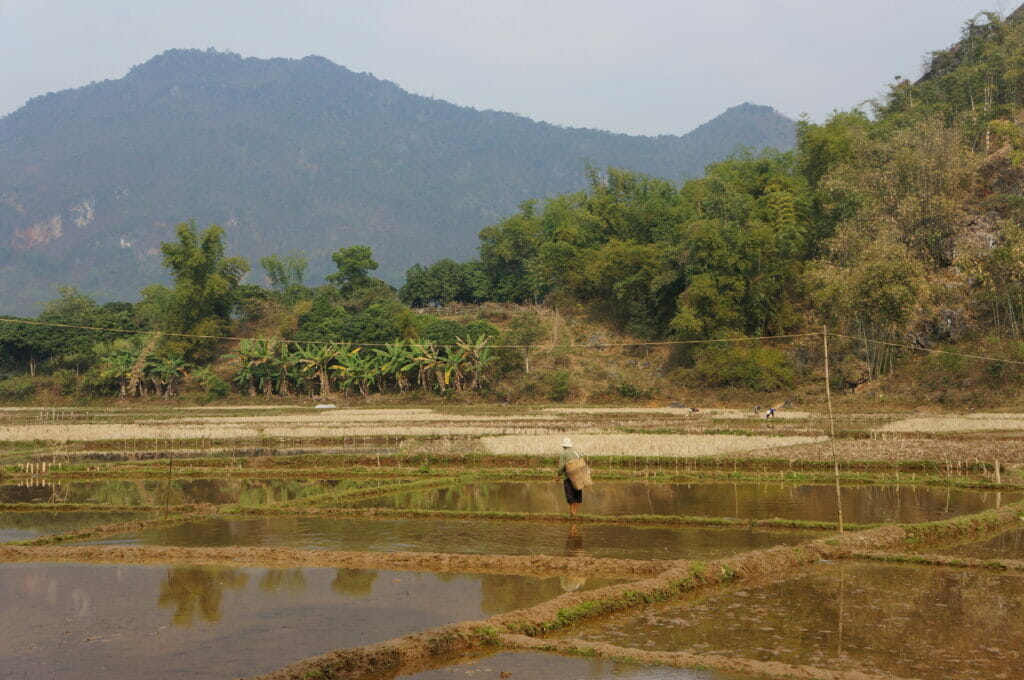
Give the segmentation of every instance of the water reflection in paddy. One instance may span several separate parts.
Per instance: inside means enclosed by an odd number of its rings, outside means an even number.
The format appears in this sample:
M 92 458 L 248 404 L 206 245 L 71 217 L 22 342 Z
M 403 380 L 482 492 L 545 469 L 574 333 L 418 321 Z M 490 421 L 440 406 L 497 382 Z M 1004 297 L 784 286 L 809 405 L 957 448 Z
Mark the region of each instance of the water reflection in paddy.
M 942 568 L 866 563 L 818 564 L 769 583 L 721 591 L 698 598 L 680 600 L 585 625 L 564 635 L 634 647 L 724 655 L 836 669 L 858 669 L 864 672 L 927 679 L 1018 678 L 1024 660 L 1024 576 Z
M 18 512 L 0 512 L 0 542 L 28 540 L 45 535 L 60 533 L 97 526 L 111 525 L 130 521 L 148 519 L 153 517 L 152 513 L 130 512 L 117 513 L 105 512 L 87 512 L 69 511 L 63 512 L 35 511 L 20 511 Z
M 305 498 L 329 492 L 372 487 L 386 484 L 391 485 L 401 480 L 355 478 L 346 480 L 296 479 L 175 479 L 170 482 L 154 479 L 89 481 L 75 482 L 47 482 L 35 484 L 0 485 L 0 503 L 100 503 L 123 506 L 208 503 L 217 504 L 236 503 L 247 506 L 256 506 Z
M 537 652 L 503 652 L 491 656 L 460 661 L 438 669 L 398 676 L 401 680 L 441 680 L 470 677 L 493 678 L 503 677 L 520 678 L 571 678 L 583 680 L 741 680 L 739 676 L 729 675 L 703 670 L 695 670 L 658 666 L 648 666 L 596 658 L 573 657 Z M 743 676 L 746 680 L 750 680 L 749 676 Z
M 351 569 L 288 569 L 57 564 L 0 564 L 0 599 L 4 604 L 0 621 L 0 665 L 6 677 L 74 679 L 92 677 L 163 679 L 235 677 L 268 671 L 332 649 L 364 645 L 451 622 L 479 618 L 533 604 L 561 594 L 560 580 L 496 575 L 454 575 Z M 589 587 L 609 583 L 591 579 Z
M 927 547 L 923 548 L 921 552 L 972 558 L 987 559 L 1024 560 L 1024 528 L 1017 527 L 969 544 L 941 548 Z
M 833 520 L 836 515 L 835 487 L 827 485 L 797 485 L 785 483 L 675 483 L 612 481 L 598 481 L 585 494 L 582 511 L 591 514 L 645 514 L 816 520 Z M 977 512 L 1024 499 L 1024 492 L 997 492 L 914 486 L 844 486 L 842 490 L 844 520 L 857 523 L 900 522 L 907 523 L 929 521 Z M 565 511 L 565 502 L 561 485 L 550 481 L 505 482 L 504 481 L 468 483 L 448 488 L 413 490 L 390 496 L 359 501 L 357 506 L 426 509 L 446 509 L 543 513 Z
M 710 558 L 782 544 L 793 544 L 821 536 L 818 532 L 796 531 L 766 531 L 732 528 L 661 527 L 533 522 L 501 522 L 458 520 L 272 517 L 268 518 L 207 519 L 154 528 L 105 539 L 99 542 L 183 546 L 235 546 L 276 545 L 296 548 L 362 551 L 417 551 L 490 554 L 588 555 L 598 557 L 649 559 Z

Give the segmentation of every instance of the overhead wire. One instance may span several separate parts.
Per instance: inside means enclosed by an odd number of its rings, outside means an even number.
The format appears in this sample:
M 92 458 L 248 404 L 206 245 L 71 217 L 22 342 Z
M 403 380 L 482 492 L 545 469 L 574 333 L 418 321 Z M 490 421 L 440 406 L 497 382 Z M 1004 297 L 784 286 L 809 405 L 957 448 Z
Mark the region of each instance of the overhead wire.
M 271 337 L 247 337 L 224 335 L 214 335 L 135 329 L 102 327 L 79 324 L 71 324 L 5 317 L 0 317 L 0 323 L 16 324 L 101 332 L 173 337 L 191 339 L 230 341 L 257 340 L 316 345 L 344 344 L 367 347 L 384 347 L 392 343 L 351 341 L 305 340 Z M 641 347 L 676 346 L 792 339 L 823 336 L 822 332 L 801 333 L 705 339 L 651 341 L 524 344 L 489 344 L 490 349 L 550 349 L 558 347 L 600 349 L 610 347 Z M 837 338 L 880 345 L 912 351 L 1024 366 L 1024 360 L 1018 360 L 937 349 L 854 336 L 829 331 L 828 335 Z M 453 348 L 459 345 L 433 343 L 437 348 Z
M 345 344 L 369 347 L 384 347 L 392 343 L 350 341 L 298 340 L 284 338 L 248 337 L 195 334 L 135 329 L 114 328 L 0 317 L 0 323 L 7 323 L 103 332 L 164 336 L 197 339 L 221 340 L 228 341 L 258 340 L 320 345 Z M 737 342 L 808 337 L 818 337 L 821 333 L 799 333 L 774 335 L 695 340 L 615 342 L 526 344 L 489 344 L 490 348 L 525 349 L 539 349 L 559 347 L 588 348 L 662 346 Z M 452 344 L 440 344 L 434 343 L 435 347 L 449 348 L 459 346 Z

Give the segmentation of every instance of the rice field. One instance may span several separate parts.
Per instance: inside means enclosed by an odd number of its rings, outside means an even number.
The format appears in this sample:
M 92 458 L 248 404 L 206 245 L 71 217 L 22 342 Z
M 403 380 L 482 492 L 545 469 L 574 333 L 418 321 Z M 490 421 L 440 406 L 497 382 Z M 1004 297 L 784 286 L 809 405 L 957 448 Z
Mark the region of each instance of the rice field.
M 975 413 L 977 414 L 920 416 L 903 419 L 880 426 L 875 430 L 881 432 L 955 433 L 1011 431 L 1024 432 L 1024 414 L 1012 413 Z
M 531 668 L 548 668 L 544 657 L 558 652 L 588 659 L 590 678 L 1013 677 L 1023 636 L 1020 567 L 1006 552 L 957 565 L 863 566 L 926 559 L 930 545 L 978 542 L 980 535 L 1017 529 L 1024 515 L 1024 447 L 1013 431 L 1024 430 L 1024 414 L 909 417 L 878 427 L 878 415 L 842 414 L 845 430 L 832 449 L 821 412 L 778 411 L 778 425 L 743 409 L 702 409 L 698 414 L 674 408 L 170 408 L 5 410 L 0 414 L 0 568 L 8 610 L 17 616 L 0 618 L 0 666 L 30 677 L 261 677 L 262 679 L 439 677 L 480 669 L 485 675 L 520 674 L 509 652 L 541 656 Z M 552 483 L 552 470 L 565 435 L 577 450 L 601 461 L 575 521 L 568 521 L 562 488 Z M 898 645 L 853 653 L 855 630 L 869 631 L 880 609 L 887 627 L 923 641 L 908 662 Z M 775 643 L 777 628 L 799 617 L 788 609 L 774 609 L 779 591 L 803 614 L 798 637 L 815 642 L 798 655 Z M 837 494 L 831 474 L 831 451 L 838 453 L 842 480 Z M 963 615 L 962 594 L 985 598 L 978 609 Z M 174 458 L 112 455 L 174 450 Z M 494 664 L 480 659 L 498 648 L 508 651 Z M 55 451 L 83 453 L 54 465 Z M 932 652 L 956 641 L 955 655 Z M 837 509 L 845 506 L 846 526 L 840 530 Z M 833 636 L 845 630 L 847 648 Z
M 599 434 L 573 434 L 572 438 L 575 450 L 585 456 L 629 456 L 679 458 L 703 456 L 736 455 L 769 449 L 773 450 L 795 445 L 819 443 L 828 440 L 823 437 L 795 436 L 720 435 L 626 434 Z M 497 455 L 525 455 L 534 456 L 553 455 L 557 450 L 557 443 L 549 436 L 527 435 L 484 436 L 481 441 L 486 452 Z

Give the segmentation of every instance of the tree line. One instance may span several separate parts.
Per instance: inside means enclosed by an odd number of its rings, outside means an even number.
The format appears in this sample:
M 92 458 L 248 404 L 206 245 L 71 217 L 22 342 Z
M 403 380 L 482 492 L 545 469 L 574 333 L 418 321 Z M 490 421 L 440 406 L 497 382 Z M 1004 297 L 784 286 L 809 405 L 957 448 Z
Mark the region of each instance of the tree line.
M 893 346 L 932 347 L 981 340 L 1004 355 L 1017 355 L 1024 328 L 1024 198 L 1020 189 L 1024 176 L 1024 22 L 984 12 L 966 23 L 958 44 L 932 54 L 925 76 L 916 82 L 897 77 L 883 98 L 858 109 L 836 112 L 821 124 L 799 121 L 797 149 L 787 153 L 743 151 L 707 167 L 704 176 L 681 185 L 621 169 L 590 169 L 587 190 L 523 203 L 519 212 L 480 232 L 479 258 L 459 263 L 448 259 L 411 268 L 399 295 L 407 304 L 430 305 L 491 300 L 581 307 L 644 339 L 698 340 L 779 335 L 829 327 L 857 339 L 835 347 L 852 373 L 874 377 L 892 372 L 901 355 Z M 684 352 L 677 357 L 684 365 L 711 367 L 730 351 Z
M 856 110 L 836 112 L 822 123 L 800 122 L 794 151 L 743 151 L 707 167 L 704 176 L 681 184 L 618 168 L 587 168 L 587 189 L 521 204 L 517 212 L 479 232 L 479 257 L 462 263 L 449 259 L 412 267 L 398 291 L 372 275 L 378 265 L 367 246 L 342 247 L 330 257 L 337 270 L 318 287 L 305 284 L 306 256 L 295 252 L 262 258 L 266 287 L 243 282 L 250 265 L 225 253 L 222 230 L 184 223 L 162 252 L 174 285 L 145 287 L 138 303 L 98 303 L 68 288 L 37 317 L 42 321 L 93 326 L 96 331 L 0 324 L 0 371 L 64 371 L 100 392 L 169 394 L 183 378 L 224 361 L 222 344 L 211 338 L 234 333 L 249 337 L 234 354 L 234 382 L 243 393 L 273 394 L 428 390 L 444 393 L 480 389 L 501 372 L 529 371 L 530 350 L 490 349 L 539 337 L 536 320 L 522 317 L 503 332 L 483 321 L 458 324 L 416 310 L 463 302 L 533 303 L 586 313 L 643 340 L 714 340 L 795 334 L 828 326 L 853 339 L 835 343 L 839 378 L 851 384 L 892 373 L 906 354 L 897 346 L 929 348 L 968 342 L 1010 359 L 1024 353 L 1024 118 L 1019 113 L 1024 90 L 1024 24 L 984 13 L 967 22 L 958 44 L 933 54 L 926 75 L 916 82 L 897 77 L 883 98 Z M 790 388 L 808 368 L 807 348 L 719 344 L 683 346 L 671 359 L 699 384 L 773 390 Z M 104 329 L 138 330 L 135 341 Z M 147 331 L 166 334 L 150 348 Z M 1007 371 L 992 369 L 985 379 L 1005 378 Z

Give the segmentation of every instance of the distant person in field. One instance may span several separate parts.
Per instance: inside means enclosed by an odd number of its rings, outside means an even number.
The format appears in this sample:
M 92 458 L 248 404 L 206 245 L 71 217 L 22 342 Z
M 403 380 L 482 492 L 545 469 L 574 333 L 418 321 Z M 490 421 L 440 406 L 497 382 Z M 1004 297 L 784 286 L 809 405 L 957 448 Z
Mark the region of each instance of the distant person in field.
M 767 411 L 766 418 L 766 419 L 770 419 L 775 417 L 775 415 L 776 409 L 773 407 L 769 407 Z
M 566 500 L 569 505 L 570 515 L 574 519 L 577 515 L 579 506 L 582 502 L 583 498 L 583 491 L 575 488 L 572 483 L 566 470 L 566 464 L 581 457 L 579 453 L 574 450 L 571 438 L 565 437 L 562 442 L 562 449 L 558 465 L 556 481 L 562 481 Z

